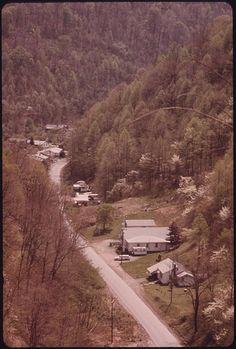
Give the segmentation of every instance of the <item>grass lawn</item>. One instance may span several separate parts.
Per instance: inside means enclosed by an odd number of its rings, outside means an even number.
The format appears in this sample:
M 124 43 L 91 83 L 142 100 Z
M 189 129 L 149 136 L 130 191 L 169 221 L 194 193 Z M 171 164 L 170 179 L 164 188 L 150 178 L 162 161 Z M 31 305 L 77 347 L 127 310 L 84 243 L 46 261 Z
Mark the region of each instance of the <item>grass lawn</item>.
M 188 268 L 194 258 L 194 254 L 193 245 L 190 241 L 185 241 L 181 246 L 176 249 L 172 251 L 167 252 L 161 252 L 151 253 L 140 257 L 134 261 L 127 263 L 122 265 L 123 269 L 134 278 L 141 278 L 146 276 L 146 269 L 152 265 L 156 263 L 156 259 L 158 255 L 161 255 L 162 259 L 170 258 L 175 261 L 180 262 Z
M 107 233 L 103 235 L 97 236 L 95 236 L 93 235 L 96 228 L 96 225 L 92 226 L 87 228 L 81 229 L 81 234 L 89 241 L 93 241 L 93 242 L 102 240 L 107 239 L 112 239 L 116 240 L 120 238 L 119 237 L 121 226 L 123 220 L 120 216 L 120 218 L 116 218 L 113 222 L 110 233 Z
M 183 288 L 173 287 L 172 294 L 172 304 L 170 304 L 171 293 L 169 286 L 163 286 L 156 284 L 152 284 L 150 285 L 145 285 L 144 288 L 147 299 L 149 303 L 156 312 L 168 323 L 170 327 L 174 329 L 181 339 L 185 342 L 189 340 L 192 334 L 193 328 L 193 309 L 192 305 L 191 300 L 185 293 Z

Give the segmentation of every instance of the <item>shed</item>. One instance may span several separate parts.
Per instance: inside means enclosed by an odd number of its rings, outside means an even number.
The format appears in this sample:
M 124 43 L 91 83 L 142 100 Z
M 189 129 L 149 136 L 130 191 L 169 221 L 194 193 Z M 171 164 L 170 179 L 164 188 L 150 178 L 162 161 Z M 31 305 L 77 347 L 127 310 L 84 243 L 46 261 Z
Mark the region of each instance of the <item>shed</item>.
M 182 271 L 182 272 L 176 275 L 176 283 L 178 286 L 182 286 L 184 287 L 189 286 L 193 286 L 195 281 L 194 282 L 194 277 L 192 273 L 188 271 Z

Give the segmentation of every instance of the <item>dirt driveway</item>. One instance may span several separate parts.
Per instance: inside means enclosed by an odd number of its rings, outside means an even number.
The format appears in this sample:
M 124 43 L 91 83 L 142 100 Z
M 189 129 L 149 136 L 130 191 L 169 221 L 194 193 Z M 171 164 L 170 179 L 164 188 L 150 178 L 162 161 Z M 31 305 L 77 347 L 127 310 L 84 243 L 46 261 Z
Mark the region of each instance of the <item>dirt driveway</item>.
M 132 289 L 136 292 L 138 296 L 144 300 L 144 295 L 143 284 L 148 282 L 145 278 L 133 279 L 135 278 L 133 278 L 123 270 L 122 266 L 120 261 L 115 261 L 114 259 L 117 255 L 117 254 L 114 247 L 109 247 L 109 243 L 114 240 L 109 239 L 107 240 L 103 240 L 91 243 L 90 244 L 96 251 L 107 263 Z M 135 260 L 140 257 L 134 256 L 130 256 L 130 261 Z M 122 263 L 129 263 L 129 261 L 122 261 Z

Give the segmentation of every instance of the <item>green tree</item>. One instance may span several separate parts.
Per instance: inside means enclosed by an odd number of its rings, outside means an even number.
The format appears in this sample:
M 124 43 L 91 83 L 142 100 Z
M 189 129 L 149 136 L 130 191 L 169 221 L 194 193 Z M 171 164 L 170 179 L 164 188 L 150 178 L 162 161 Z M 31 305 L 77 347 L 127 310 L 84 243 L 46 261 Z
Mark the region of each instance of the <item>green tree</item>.
M 98 150 L 97 159 L 97 166 L 96 183 L 96 187 L 106 201 L 107 195 L 107 191 L 111 189 L 116 181 L 118 177 L 118 154 L 117 149 L 115 144 L 110 137 L 107 137 L 101 145 Z
M 98 208 L 97 213 L 97 218 L 96 216 L 97 225 L 101 225 L 102 227 L 102 231 L 105 232 L 111 225 L 113 221 L 114 208 L 110 205 L 108 204 L 103 204 Z
M 192 229 L 193 227 L 193 238 L 196 242 L 197 240 L 198 248 L 198 258 L 199 260 L 201 256 L 205 249 L 205 245 L 209 236 L 209 227 L 206 220 L 203 215 L 202 213 L 198 213 L 193 222 Z
M 171 246 L 178 246 L 181 242 L 181 236 L 179 228 L 175 222 L 172 222 L 169 227 L 169 231 L 167 240 L 170 241 Z

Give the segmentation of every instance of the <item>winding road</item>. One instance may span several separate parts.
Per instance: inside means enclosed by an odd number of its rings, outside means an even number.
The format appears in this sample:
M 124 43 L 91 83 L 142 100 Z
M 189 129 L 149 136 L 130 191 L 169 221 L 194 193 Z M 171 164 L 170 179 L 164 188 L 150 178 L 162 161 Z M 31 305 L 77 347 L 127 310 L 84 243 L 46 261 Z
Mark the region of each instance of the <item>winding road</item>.
M 94 266 L 96 267 L 112 293 L 123 307 L 139 322 L 149 335 L 154 347 L 178 347 L 182 346 L 179 340 L 170 330 L 151 310 L 126 283 L 103 259 L 92 247 L 87 246 L 86 241 L 82 238 L 79 239 L 79 247 L 84 247 L 82 251 L 85 256 L 90 262 Z M 60 185 L 60 175 L 62 168 L 66 165 L 67 161 L 66 159 L 60 159 L 52 164 L 49 171 L 49 174 L 52 180 L 55 184 Z M 71 230 L 72 228 L 65 216 L 66 223 Z

